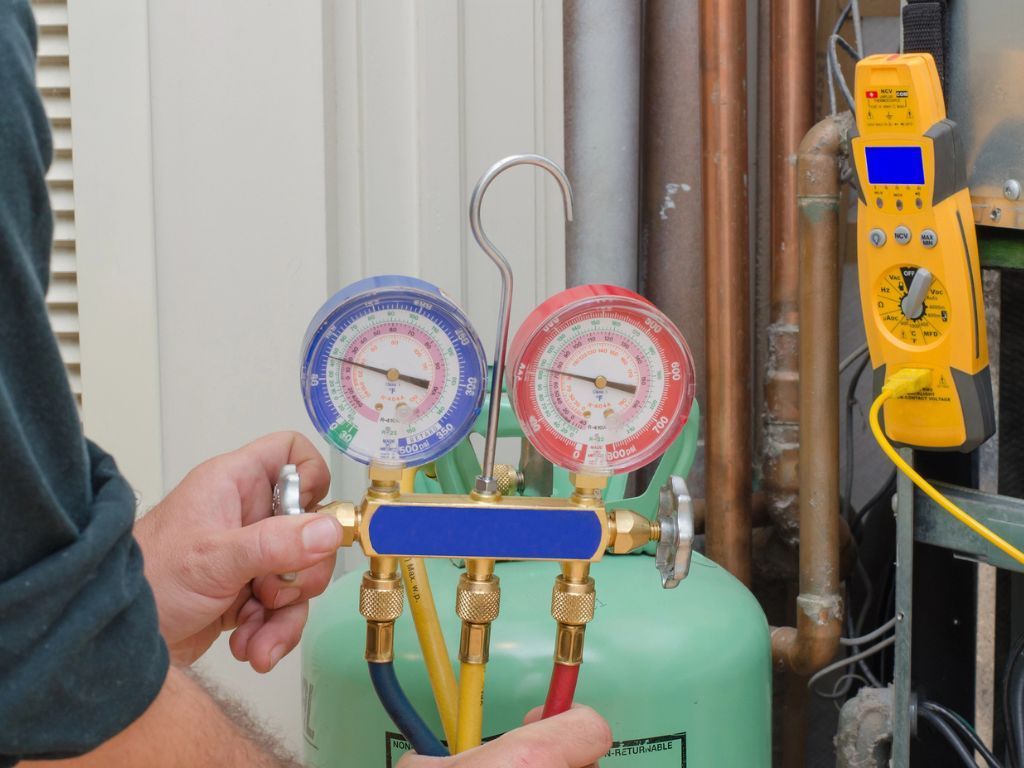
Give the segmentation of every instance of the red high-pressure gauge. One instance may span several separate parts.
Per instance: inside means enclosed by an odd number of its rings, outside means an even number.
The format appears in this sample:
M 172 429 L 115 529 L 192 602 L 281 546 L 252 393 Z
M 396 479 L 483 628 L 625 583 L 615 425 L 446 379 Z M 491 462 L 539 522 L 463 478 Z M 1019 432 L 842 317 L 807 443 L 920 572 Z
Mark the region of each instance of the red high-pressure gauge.
M 690 412 L 694 393 L 695 370 L 687 344 L 674 324 L 650 302 L 631 291 L 608 285 L 587 285 L 561 291 L 533 310 L 517 332 L 510 347 L 506 390 L 527 438 L 551 463 L 578 473 L 615 474 L 632 471 L 658 458 L 679 434 Z

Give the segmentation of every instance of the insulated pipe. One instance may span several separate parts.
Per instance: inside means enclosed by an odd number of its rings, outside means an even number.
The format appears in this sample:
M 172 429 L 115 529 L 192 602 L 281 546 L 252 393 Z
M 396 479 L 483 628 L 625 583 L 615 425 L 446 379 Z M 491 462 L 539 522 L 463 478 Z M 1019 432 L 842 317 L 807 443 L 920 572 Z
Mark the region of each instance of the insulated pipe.
M 706 457 L 707 555 L 747 585 L 751 578 L 751 333 L 748 231 L 747 70 L 746 22 L 748 4 L 743 0 L 701 0 L 702 138 L 705 265 L 705 324 L 707 387 Z
M 839 418 L 838 331 L 841 275 L 838 252 L 840 196 L 840 163 L 853 122 L 849 112 L 827 118 L 814 126 L 800 143 L 797 170 L 797 193 L 799 220 L 799 311 L 802 324 L 815 332 L 801 334 L 799 392 L 802 436 L 799 453 L 800 499 L 799 589 L 796 627 L 774 628 L 771 635 L 774 662 L 800 675 L 810 675 L 832 660 L 838 648 L 842 621 L 839 556 Z
M 566 170 L 575 190 L 575 218 L 566 228 L 566 278 L 568 287 L 590 283 L 607 283 L 637 290 L 638 209 L 639 205 L 640 58 L 643 4 L 632 0 L 565 0 L 563 5 L 565 144 Z
M 799 278 L 798 223 L 796 192 L 796 157 L 801 140 L 814 123 L 814 40 L 815 0 L 779 0 L 771 6 L 771 314 L 768 327 L 768 358 L 765 384 L 763 474 L 763 484 L 768 497 L 768 510 L 783 540 L 793 546 L 798 540 L 798 504 L 799 480 L 797 474 L 800 435 L 798 402 L 800 317 L 798 305 Z

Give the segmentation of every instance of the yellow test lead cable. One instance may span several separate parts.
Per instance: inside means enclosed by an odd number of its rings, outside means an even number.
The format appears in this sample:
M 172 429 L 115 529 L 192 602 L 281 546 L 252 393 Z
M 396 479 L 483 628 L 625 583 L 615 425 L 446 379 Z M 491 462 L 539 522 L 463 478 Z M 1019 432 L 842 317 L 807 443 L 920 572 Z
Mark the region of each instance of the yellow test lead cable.
M 458 697 L 456 680 L 441 627 L 424 560 L 420 558 L 401 558 L 401 568 L 408 602 L 444 733 L 450 749 L 455 748 Z M 400 489 L 403 494 L 414 492 L 415 469 L 406 469 L 402 474 Z
M 879 396 L 874 400 L 869 413 L 869 424 L 876 440 L 889 459 L 903 472 L 932 500 L 964 525 L 1018 562 L 1024 564 L 1024 553 L 955 505 L 938 491 L 903 459 L 889 441 L 880 427 L 880 413 L 883 405 L 888 400 L 918 391 L 930 385 L 931 379 L 931 371 L 927 369 L 916 369 L 911 368 L 900 370 L 886 381 Z

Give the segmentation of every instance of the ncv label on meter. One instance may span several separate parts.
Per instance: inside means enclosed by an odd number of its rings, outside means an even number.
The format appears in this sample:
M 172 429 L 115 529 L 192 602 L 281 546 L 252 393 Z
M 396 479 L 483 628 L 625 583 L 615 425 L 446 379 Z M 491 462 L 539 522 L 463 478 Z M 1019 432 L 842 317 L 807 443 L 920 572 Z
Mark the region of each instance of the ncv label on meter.
M 627 766 L 642 766 L 642 768 L 686 768 L 686 732 L 614 742 L 608 753 L 599 760 L 602 767 L 623 768 Z M 402 735 L 388 731 L 385 735 L 385 768 L 394 768 L 405 753 L 411 750 L 411 746 Z M 493 736 L 483 741 L 490 741 L 498 737 Z

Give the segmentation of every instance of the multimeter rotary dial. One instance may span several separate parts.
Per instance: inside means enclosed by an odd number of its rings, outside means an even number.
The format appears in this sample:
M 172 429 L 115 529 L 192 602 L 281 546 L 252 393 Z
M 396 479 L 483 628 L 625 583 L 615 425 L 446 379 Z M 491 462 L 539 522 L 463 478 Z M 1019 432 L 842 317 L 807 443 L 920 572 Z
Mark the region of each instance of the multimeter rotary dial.
M 879 320 L 888 333 L 898 341 L 913 346 L 926 346 L 936 343 L 942 339 L 949 327 L 951 318 L 950 299 L 944 285 L 925 268 L 912 265 L 898 265 L 887 269 L 879 276 L 875 288 L 874 304 Z

